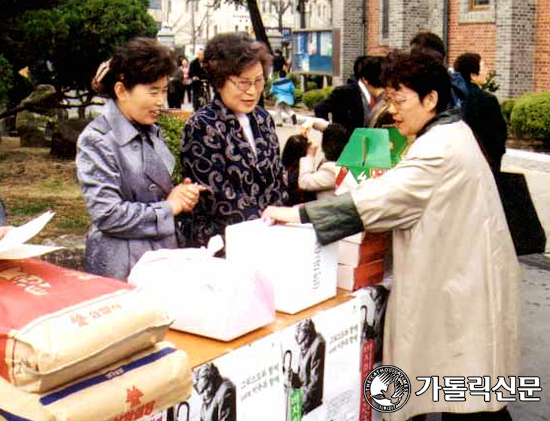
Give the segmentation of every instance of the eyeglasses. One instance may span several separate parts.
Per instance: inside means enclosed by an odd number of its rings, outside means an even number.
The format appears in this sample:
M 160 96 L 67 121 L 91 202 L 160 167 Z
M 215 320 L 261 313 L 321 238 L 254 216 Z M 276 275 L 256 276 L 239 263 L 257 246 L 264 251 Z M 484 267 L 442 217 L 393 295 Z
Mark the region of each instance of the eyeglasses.
M 392 105 L 396 107 L 400 107 L 409 99 L 413 97 L 413 95 L 408 96 L 400 95 L 388 95 L 387 97 L 387 101 L 389 105 Z
M 256 91 L 262 90 L 265 84 L 265 81 L 263 77 L 261 78 L 255 79 L 254 81 L 247 79 L 239 79 L 237 80 L 229 79 L 236 87 L 239 90 L 243 92 L 247 92 L 252 86 L 254 86 Z

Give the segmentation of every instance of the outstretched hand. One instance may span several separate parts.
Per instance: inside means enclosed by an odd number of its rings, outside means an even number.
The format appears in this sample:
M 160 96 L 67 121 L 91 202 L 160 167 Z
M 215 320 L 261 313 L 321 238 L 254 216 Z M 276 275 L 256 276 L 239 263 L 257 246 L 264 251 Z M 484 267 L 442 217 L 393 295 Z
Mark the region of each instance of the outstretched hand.
M 262 219 L 270 225 L 277 223 L 300 223 L 299 207 L 284 207 L 270 206 L 266 208 L 262 214 Z

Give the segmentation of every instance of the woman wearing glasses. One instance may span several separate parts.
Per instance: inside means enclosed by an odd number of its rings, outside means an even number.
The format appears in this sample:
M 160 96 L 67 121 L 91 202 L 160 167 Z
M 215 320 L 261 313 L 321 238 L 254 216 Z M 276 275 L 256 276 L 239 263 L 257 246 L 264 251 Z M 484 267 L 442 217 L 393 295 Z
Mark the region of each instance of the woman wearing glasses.
M 287 197 L 287 182 L 280 156 L 279 145 L 273 120 L 265 110 L 257 105 L 263 90 L 266 76 L 269 72 L 271 57 L 264 44 L 253 40 L 245 34 L 237 33 L 218 34 L 208 42 L 204 54 L 204 63 L 208 78 L 216 92 L 214 99 L 195 113 L 188 121 L 183 131 L 183 140 L 180 155 L 184 176 L 208 188 L 201 197 L 190 218 L 185 218 L 183 228 L 187 246 L 204 246 L 213 235 L 223 234 L 227 225 L 258 218 L 268 205 L 282 205 Z
M 367 180 L 354 191 L 333 199 L 306 204 L 299 208 L 268 208 L 263 215 L 266 220 L 285 222 L 312 222 L 321 243 L 327 244 L 358 232 L 393 230 L 394 279 L 385 318 L 383 364 L 396 366 L 406 373 L 411 382 L 409 402 L 397 412 L 385 414 L 385 421 L 403 420 L 433 412 L 442 412 L 442 421 L 461 420 L 507 421 L 511 419 L 504 402 L 478 396 L 477 379 L 488 389 L 497 383 L 498 377 L 517 376 L 520 271 L 514 248 L 493 176 L 471 130 L 454 110 L 446 110 L 450 95 L 450 79 L 446 69 L 426 54 L 399 55 L 389 68 L 387 87 L 390 110 L 401 134 L 415 138 L 402 161 L 381 177 Z M 463 399 L 449 399 L 451 384 L 466 391 Z M 405 400 L 397 391 L 393 397 Z

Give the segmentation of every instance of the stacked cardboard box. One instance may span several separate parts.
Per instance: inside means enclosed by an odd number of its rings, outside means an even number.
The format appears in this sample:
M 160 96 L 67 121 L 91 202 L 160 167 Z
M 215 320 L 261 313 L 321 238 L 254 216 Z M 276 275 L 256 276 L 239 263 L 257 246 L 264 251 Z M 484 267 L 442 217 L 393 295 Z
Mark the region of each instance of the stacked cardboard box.
M 338 277 L 338 287 L 346 290 L 353 291 L 363 287 L 375 285 L 383 280 L 384 272 L 384 257 L 389 246 L 389 232 L 375 233 L 364 232 L 348 237 L 339 242 Z

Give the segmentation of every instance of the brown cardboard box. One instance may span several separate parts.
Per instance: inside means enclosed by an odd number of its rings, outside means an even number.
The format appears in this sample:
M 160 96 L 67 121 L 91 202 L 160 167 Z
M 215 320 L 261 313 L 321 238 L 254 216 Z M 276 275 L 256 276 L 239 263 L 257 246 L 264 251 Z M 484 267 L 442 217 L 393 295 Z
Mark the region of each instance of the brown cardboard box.
M 363 287 L 375 285 L 383 280 L 384 272 L 384 261 L 381 259 L 368 263 L 358 265 L 360 266 L 355 267 L 339 264 L 338 269 L 338 287 L 350 291 L 354 291 Z

